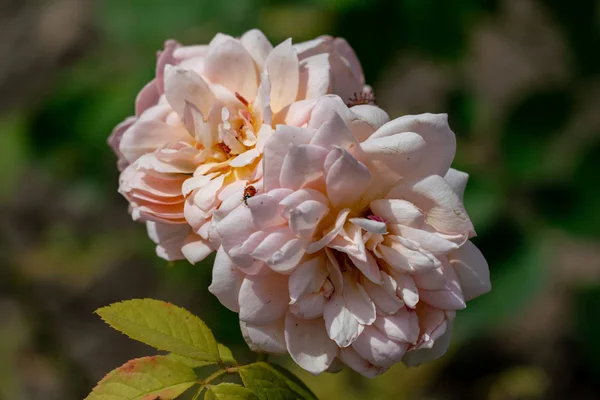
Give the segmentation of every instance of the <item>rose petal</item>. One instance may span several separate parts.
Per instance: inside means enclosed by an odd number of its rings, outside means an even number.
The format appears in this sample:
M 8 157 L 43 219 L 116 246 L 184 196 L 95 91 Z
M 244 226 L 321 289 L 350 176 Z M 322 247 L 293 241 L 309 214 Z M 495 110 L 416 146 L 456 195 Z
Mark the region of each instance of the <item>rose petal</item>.
M 240 308 L 239 315 L 240 320 L 258 325 L 265 325 L 281 318 L 285 315 L 288 307 L 288 303 L 287 276 L 273 273 L 269 275 L 257 277 L 253 276 L 246 276 L 241 285 L 238 299 Z
M 212 274 L 212 281 L 208 289 L 212 294 L 216 296 L 223 305 L 232 311 L 236 312 L 240 312 L 239 301 L 239 294 L 242 282 L 244 278 L 243 274 L 239 272 L 231 259 L 226 253 L 222 247 L 218 248 L 214 264 Z
M 449 260 L 457 275 L 461 286 L 465 301 L 468 301 L 485 293 L 491 290 L 491 285 L 489 272 L 489 268 L 487 262 L 477 247 L 473 245 L 469 240 L 464 245 L 449 255 Z
M 254 99 L 257 92 L 259 77 L 258 72 L 253 58 L 239 41 L 229 36 L 221 34 L 217 34 L 210 43 L 204 64 L 204 74 L 211 82 L 220 84 L 227 88 L 233 93 L 237 92 L 250 101 Z
M 268 71 L 271 83 L 271 107 L 274 113 L 276 113 L 289 104 L 295 101 L 298 92 L 299 80 L 299 63 L 297 55 L 291 44 L 291 39 L 287 39 L 272 50 L 269 54 L 265 62 L 265 69 Z
M 338 348 L 335 343 L 327 336 L 325 329 L 324 321 L 320 318 L 308 320 L 300 319 L 296 317 L 291 313 L 287 313 L 285 321 L 285 338 L 288 351 L 296 363 L 301 367 L 311 373 L 317 375 L 328 369 L 338 353 Z

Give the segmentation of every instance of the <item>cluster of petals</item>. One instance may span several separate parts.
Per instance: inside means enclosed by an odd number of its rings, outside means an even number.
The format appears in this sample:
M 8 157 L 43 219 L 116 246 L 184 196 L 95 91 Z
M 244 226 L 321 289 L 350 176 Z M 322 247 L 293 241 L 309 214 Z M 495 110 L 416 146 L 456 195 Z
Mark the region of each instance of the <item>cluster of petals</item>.
M 300 100 L 313 99 L 332 93 L 346 99 L 368 92 L 360 64 L 350 46 L 342 39 L 325 36 L 306 42 L 293 45 L 289 39 L 274 47 L 260 31 L 252 30 L 237 38 L 218 33 L 208 45 L 182 46 L 174 41 L 167 41 L 164 50 L 158 53 L 155 78 L 144 87 L 137 96 L 134 116 L 128 118 L 115 128 L 109 142 L 118 156 L 120 170 L 119 191 L 128 201 L 133 219 L 146 223 L 149 237 L 157 243 L 157 254 L 167 260 L 188 259 L 192 264 L 203 259 L 219 246 L 219 240 L 214 230 L 213 216 L 223 200 L 244 186 L 262 179 L 262 153 L 266 142 L 274 131 L 274 127 L 284 119 L 293 117 L 290 105 Z
M 294 105 L 302 119 L 279 125 L 264 147 L 263 178 L 257 194 L 243 204 L 235 197 L 223 203 L 219 220 L 215 225 L 221 242 L 215 262 L 210 290 L 225 306 L 238 313 L 245 339 L 255 351 L 287 353 L 303 368 L 315 375 L 345 365 L 366 376 L 377 376 L 399 361 L 413 366 L 439 357 L 448 349 L 455 313 L 466 306 L 465 302 L 490 290 L 488 265 L 480 252 L 469 240 L 476 233 L 461 201 L 468 175 L 450 168 L 455 153 L 455 136 L 448 126 L 446 115 L 427 114 L 402 117 L 391 121 L 384 111 L 373 105 L 361 105 L 348 108 L 338 96 L 326 96 L 314 101 L 308 100 Z
M 366 376 L 375 377 L 400 361 L 411 366 L 440 357 L 448 348 L 456 312 L 466 307 L 466 302 L 490 290 L 488 265 L 479 250 L 469 241 L 476 233 L 461 201 L 468 175 L 451 168 L 457 143 L 444 114 L 410 115 L 391 120 L 385 111 L 369 103 L 372 98 L 357 57 L 345 40 L 325 36 L 293 46 L 290 39 L 274 47 L 260 31 L 252 30 L 237 38 L 219 34 L 206 46 L 184 46 L 169 40 L 158 56 L 156 77 L 142 89 L 136 100 L 136 113 L 116 127 L 109 141 L 119 158 L 119 191 L 128 201 L 133 219 L 146 223 L 149 236 L 157 245 L 157 254 L 168 260 L 185 259 L 195 264 L 217 249 L 210 291 L 228 308 L 238 313 L 244 338 L 255 352 L 289 353 L 298 365 L 314 374 L 337 370 L 345 365 Z

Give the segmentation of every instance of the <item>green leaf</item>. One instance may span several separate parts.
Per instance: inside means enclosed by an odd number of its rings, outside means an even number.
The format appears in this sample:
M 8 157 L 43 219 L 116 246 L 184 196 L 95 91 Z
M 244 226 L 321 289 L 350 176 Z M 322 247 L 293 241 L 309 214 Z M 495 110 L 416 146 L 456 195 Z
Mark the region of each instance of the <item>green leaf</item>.
M 185 365 L 171 360 L 163 356 L 153 356 L 130 360 L 122 366 L 112 371 L 98 383 L 86 400 L 152 400 L 160 398 L 173 399 L 179 396 L 196 383 L 197 377 L 193 370 Z
M 217 364 L 217 361 L 203 361 L 190 358 L 178 355 L 179 354 L 170 353 L 164 357 L 166 357 L 171 360 L 185 365 L 191 368 L 195 368 L 204 367 L 204 366 Z
M 253 391 L 257 396 L 259 400 L 283 400 L 302 399 L 317 400 L 317 398 L 297 377 L 291 378 L 291 373 L 281 367 L 281 371 L 286 371 L 285 374 L 281 372 L 273 366 L 263 362 L 256 363 L 240 367 L 238 371 L 245 386 Z
M 231 363 L 235 364 L 237 362 L 236 361 L 230 349 L 226 346 L 220 343 L 218 343 L 218 350 L 221 360 L 226 363 Z
M 113 304 L 96 311 L 110 326 L 134 339 L 159 349 L 190 358 L 203 361 L 219 361 L 219 354 L 217 344 L 211 331 L 200 319 L 184 309 L 165 302 L 151 299 L 135 299 Z
M 205 400 L 257 400 L 256 395 L 250 390 L 240 385 L 231 383 L 222 383 L 216 386 L 208 385 L 206 388 Z
M 192 368 L 196 368 L 219 363 L 216 361 L 204 361 L 193 359 L 176 354 L 170 353 L 166 357 L 170 359 L 184 364 Z M 220 342 L 218 345 L 218 349 L 221 361 L 225 363 L 233 364 L 237 363 L 233 357 L 231 350 L 222 344 Z

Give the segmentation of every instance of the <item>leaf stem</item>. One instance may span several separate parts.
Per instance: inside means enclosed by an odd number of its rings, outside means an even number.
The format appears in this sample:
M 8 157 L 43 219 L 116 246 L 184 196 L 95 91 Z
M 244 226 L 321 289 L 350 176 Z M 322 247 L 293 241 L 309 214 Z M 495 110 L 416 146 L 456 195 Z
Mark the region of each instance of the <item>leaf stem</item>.
M 227 374 L 233 374 L 238 372 L 238 367 L 223 367 L 223 369 L 217 371 L 212 374 L 206 378 L 197 382 L 201 385 L 198 390 L 192 399 L 193 400 L 197 400 L 202 392 L 208 384 L 222 375 Z

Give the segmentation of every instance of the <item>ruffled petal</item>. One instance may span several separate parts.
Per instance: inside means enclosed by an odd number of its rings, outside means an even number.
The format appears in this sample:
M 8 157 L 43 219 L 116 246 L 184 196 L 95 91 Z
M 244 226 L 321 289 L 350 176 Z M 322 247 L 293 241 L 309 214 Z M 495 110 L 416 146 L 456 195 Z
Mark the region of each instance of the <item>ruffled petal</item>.
M 468 301 L 485 293 L 491 290 L 491 284 L 489 272 L 489 268 L 487 262 L 477 247 L 473 245 L 469 240 L 464 245 L 449 255 L 449 260 L 460 282 L 465 301 Z
M 204 64 L 204 75 L 212 82 L 222 85 L 228 89 L 233 93 L 238 92 L 245 98 L 251 101 L 255 98 L 257 91 L 259 79 L 259 75 L 253 58 L 239 41 L 229 36 L 221 34 L 217 34 L 210 43 Z
M 259 29 L 253 29 L 248 31 L 241 36 L 240 41 L 243 46 L 252 57 L 258 66 L 262 69 L 268 56 L 273 49 L 273 47 L 264 34 Z
M 289 104 L 295 101 L 297 96 L 299 83 L 299 63 L 297 55 L 291 44 L 291 39 L 287 39 L 276 47 L 269 54 L 265 62 L 265 69 L 268 71 L 271 83 L 271 107 L 274 113 L 276 113 Z
M 291 313 L 287 313 L 285 321 L 285 338 L 288 351 L 295 362 L 301 367 L 311 373 L 317 375 L 327 370 L 334 360 L 338 353 L 338 346 L 327 336 L 323 319 L 318 318 L 309 320 L 300 319 L 296 317 Z
M 241 331 L 244 338 L 250 349 L 255 352 L 262 352 L 283 354 L 287 353 L 287 350 L 285 342 L 284 320 L 283 318 L 267 325 L 257 325 L 241 321 L 240 322 Z
M 239 316 L 242 321 L 258 325 L 264 325 L 269 324 L 283 317 L 287 311 L 289 298 L 288 293 L 287 276 L 274 273 L 264 276 L 246 276 L 243 281 L 240 288 L 238 301 L 240 307 Z
M 217 252 L 212 272 L 212 281 L 208 289 L 212 294 L 216 296 L 223 305 L 232 311 L 236 312 L 240 312 L 239 301 L 239 294 L 242 282 L 244 278 L 243 274 L 239 272 L 230 257 L 225 252 L 221 246 Z
M 329 157 L 335 154 L 335 160 L 330 168 L 327 172 L 326 181 L 328 198 L 335 207 L 342 207 L 355 204 L 363 195 L 369 185 L 371 178 L 368 168 L 354 158 L 346 150 L 336 149 L 331 152 Z

